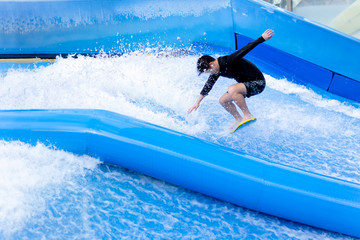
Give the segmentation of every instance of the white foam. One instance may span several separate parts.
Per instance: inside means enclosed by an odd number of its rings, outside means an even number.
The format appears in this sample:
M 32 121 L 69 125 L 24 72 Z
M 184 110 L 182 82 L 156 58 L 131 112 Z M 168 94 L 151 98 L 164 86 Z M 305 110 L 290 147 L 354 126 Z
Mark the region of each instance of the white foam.
M 312 90 L 304 86 L 293 83 L 285 79 L 276 79 L 266 74 L 267 86 L 271 88 L 286 94 L 293 94 L 295 95 L 305 102 L 309 103 L 315 106 L 334 111 L 335 112 L 341 113 L 354 118 L 360 119 L 360 108 L 353 106 L 348 103 L 341 102 L 338 100 L 325 98 Z
M 81 57 L 77 59 L 58 59 L 53 65 L 32 70 L 23 69 L 11 70 L 0 79 L 0 109 L 83 108 L 91 108 L 108 110 L 134 117 L 173 129 L 191 133 L 196 132 L 194 125 L 198 128 L 206 128 L 205 122 L 194 118 L 195 114 L 185 119 L 187 110 L 194 102 L 201 87 L 197 79 L 195 68 L 196 57 L 192 56 L 178 57 L 159 57 L 153 54 L 131 53 L 133 54 L 112 58 L 99 58 Z
M 97 167 L 100 161 L 84 155 L 80 157 L 59 150 L 55 151 L 41 144 L 33 146 L 18 142 L 8 142 L 0 141 L 0 233 L 5 236 L 11 234 L 20 229 L 29 221 L 33 218 L 44 213 L 47 209 L 46 202 L 47 197 L 58 191 L 62 184 L 71 184 L 74 178 L 84 176 L 90 171 Z

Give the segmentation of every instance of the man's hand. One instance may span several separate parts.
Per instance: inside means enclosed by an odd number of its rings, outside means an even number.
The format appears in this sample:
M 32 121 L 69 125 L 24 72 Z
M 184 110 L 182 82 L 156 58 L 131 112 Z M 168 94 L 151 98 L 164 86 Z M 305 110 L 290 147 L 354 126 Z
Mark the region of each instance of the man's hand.
M 190 114 L 194 109 L 196 111 L 199 106 L 199 103 L 195 103 L 193 107 L 192 107 L 188 110 L 188 114 Z
M 274 30 L 268 29 L 262 34 L 262 37 L 266 40 L 272 39 L 271 38 L 274 34 Z
M 188 114 L 189 114 L 194 110 L 196 111 L 200 105 L 200 103 L 203 99 L 205 96 L 204 96 L 201 94 L 200 94 L 194 105 L 189 109 L 188 110 Z

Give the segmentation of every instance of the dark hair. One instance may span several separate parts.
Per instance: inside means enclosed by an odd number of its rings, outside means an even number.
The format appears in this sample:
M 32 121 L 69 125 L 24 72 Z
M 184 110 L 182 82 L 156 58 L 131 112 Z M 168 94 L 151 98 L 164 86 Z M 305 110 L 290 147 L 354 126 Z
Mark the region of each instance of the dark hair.
M 204 55 L 200 57 L 197 62 L 197 68 L 199 75 L 210 68 L 210 67 L 209 63 L 215 60 L 216 59 L 208 55 Z

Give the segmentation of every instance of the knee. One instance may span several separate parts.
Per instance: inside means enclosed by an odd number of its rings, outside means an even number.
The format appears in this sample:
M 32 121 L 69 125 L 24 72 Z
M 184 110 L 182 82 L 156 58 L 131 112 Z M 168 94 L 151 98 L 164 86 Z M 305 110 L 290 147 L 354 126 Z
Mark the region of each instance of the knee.
M 244 84 L 240 83 L 234 85 L 232 85 L 228 88 L 228 92 L 233 99 L 240 95 L 244 96 L 245 94 L 246 96 L 246 88 Z
M 233 97 L 237 92 L 236 89 L 237 88 L 233 85 L 228 88 L 228 93 L 231 94 L 229 95 Z
M 226 102 L 227 101 L 223 98 L 225 97 L 220 97 L 219 100 L 220 105 L 224 105 Z

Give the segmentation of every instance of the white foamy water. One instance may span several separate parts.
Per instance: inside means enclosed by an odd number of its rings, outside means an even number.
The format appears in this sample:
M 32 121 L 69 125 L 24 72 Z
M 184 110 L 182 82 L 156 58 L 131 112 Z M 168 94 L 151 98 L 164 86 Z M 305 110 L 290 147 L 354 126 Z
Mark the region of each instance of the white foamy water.
M 0 239 L 129 239 L 217 239 L 221 238 L 240 239 L 251 237 L 259 239 L 334 239 L 346 237 L 293 223 L 255 212 L 210 198 L 154 179 L 137 173 L 106 165 L 100 165 L 98 160 L 84 156 L 79 156 L 46 147 L 41 144 L 32 146 L 18 142 L 7 142 L 1 141 L 0 149 Z
M 204 128 L 204 121 L 197 122 L 195 127 L 183 120 L 188 107 L 192 104 L 193 100 L 189 98 L 189 90 L 195 95 L 200 87 L 196 77 L 194 66 L 196 60 L 194 56 L 174 57 L 158 57 L 153 54 L 132 53 L 134 54 L 113 58 L 89 58 L 81 57 L 77 59 L 58 59 L 55 64 L 47 67 L 42 67 L 32 70 L 21 69 L 17 70 L 11 70 L 1 78 L 0 95 L 0 109 L 74 108 L 92 108 L 108 110 L 134 117 L 160 125 L 185 132 L 197 132 L 196 128 Z
M 62 189 L 64 184 L 70 185 L 77 181 L 77 177 L 83 177 L 96 168 L 100 161 L 86 156 L 79 157 L 72 154 L 57 150 L 53 150 L 39 143 L 35 146 L 31 146 L 20 142 L 8 142 L 0 141 L 0 236 L 10 236 L 20 230 L 35 218 L 40 217 L 48 211 L 48 200 L 52 198 Z
M 359 104 L 342 102 L 338 100 L 325 98 L 322 96 L 316 93 L 312 90 L 300 85 L 295 84 L 290 82 L 285 79 L 274 79 L 267 75 L 268 83 L 268 87 L 286 94 L 293 94 L 299 97 L 303 101 L 315 106 L 326 109 L 336 112 L 355 118 L 360 119 L 360 111 Z

